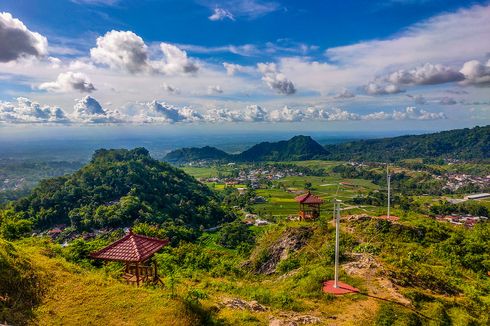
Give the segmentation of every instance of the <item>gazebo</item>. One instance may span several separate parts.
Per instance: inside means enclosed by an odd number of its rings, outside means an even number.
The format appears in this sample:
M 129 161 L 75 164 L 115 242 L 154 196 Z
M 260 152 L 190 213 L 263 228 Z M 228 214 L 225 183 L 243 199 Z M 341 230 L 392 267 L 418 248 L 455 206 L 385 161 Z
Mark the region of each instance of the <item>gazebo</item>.
M 309 190 L 307 193 L 299 196 L 295 197 L 295 200 L 299 203 L 300 207 L 299 216 L 300 220 L 309 220 L 318 218 L 320 216 L 320 212 L 321 206 L 324 202 L 321 198 L 312 194 Z
M 123 278 L 130 284 L 136 284 L 138 287 L 141 282 L 146 283 L 156 283 L 161 282 L 158 274 L 156 261 L 152 260 L 153 255 L 163 247 L 170 241 L 134 234 L 131 229 L 125 236 L 104 248 L 89 255 L 91 258 L 109 261 L 117 261 L 125 263 Z

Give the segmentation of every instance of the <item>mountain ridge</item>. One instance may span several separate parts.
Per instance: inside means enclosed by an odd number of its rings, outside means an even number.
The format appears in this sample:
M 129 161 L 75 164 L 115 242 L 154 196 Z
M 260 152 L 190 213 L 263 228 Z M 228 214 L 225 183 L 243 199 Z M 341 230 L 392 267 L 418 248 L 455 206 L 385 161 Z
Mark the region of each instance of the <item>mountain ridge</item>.
M 316 159 L 335 160 L 351 160 L 388 162 L 405 159 L 421 158 L 426 159 L 450 159 L 473 160 L 490 159 L 490 125 L 486 126 L 451 130 L 419 135 L 407 135 L 392 137 L 351 141 L 343 143 L 322 146 L 309 136 L 297 135 L 288 140 L 276 142 L 261 142 L 238 154 L 230 154 L 209 145 L 201 148 L 183 148 L 172 151 L 164 157 L 164 161 L 176 164 L 182 164 L 194 161 L 247 162 L 274 161 L 291 161 Z

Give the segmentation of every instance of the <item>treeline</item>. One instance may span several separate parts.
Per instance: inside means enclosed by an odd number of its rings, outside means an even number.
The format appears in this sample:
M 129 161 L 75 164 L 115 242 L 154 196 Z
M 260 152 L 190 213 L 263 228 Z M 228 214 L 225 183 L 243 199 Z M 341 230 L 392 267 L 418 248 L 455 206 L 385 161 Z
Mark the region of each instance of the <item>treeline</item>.
M 422 135 L 412 135 L 390 138 L 363 140 L 331 145 L 326 145 L 325 148 L 329 153 L 327 157 L 332 160 L 347 160 L 377 162 L 392 162 L 412 158 L 423 158 L 431 160 L 440 159 L 475 160 L 486 160 L 490 159 L 490 124 L 489 126 L 460 129 Z

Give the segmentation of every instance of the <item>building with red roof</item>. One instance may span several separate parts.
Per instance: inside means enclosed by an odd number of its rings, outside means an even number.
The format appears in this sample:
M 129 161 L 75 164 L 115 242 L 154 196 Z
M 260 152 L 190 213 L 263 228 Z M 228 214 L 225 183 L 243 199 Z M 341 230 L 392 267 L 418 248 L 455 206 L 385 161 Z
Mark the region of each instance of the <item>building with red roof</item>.
M 299 214 L 300 220 L 306 220 L 315 219 L 320 216 L 321 206 L 325 201 L 319 197 L 312 194 L 309 190 L 308 192 L 302 195 L 295 197 L 295 200 L 300 204 L 300 209 Z
M 90 257 L 94 259 L 99 259 L 107 261 L 117 261 L 125 263 L 125 268 L 123 278 L 129 283 L 140 285 L 140 282 L 153 282 L 151 283 L 161 282 L 158 276 L 156 261 L 152 260 L 153 255 L 170 242 L 168 241 L 136 234 L 130 230 L 125 236 L 104 248 L 91 254 Z

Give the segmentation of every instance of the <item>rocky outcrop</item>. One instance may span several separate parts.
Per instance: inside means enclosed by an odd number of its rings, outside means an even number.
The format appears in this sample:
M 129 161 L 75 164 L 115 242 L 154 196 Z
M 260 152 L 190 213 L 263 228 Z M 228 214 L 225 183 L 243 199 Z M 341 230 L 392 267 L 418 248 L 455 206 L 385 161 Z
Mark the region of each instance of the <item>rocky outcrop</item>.
M 313 229 L 310 227 L 301 227 L 297 228 L 287 228 L 283 234 L 267 248 L 265 252 L 259 257 L 260 259 L 255 265 L 255 273 L 269 275 L 275 272 L 278 264 L 280 261 L 288 258 L 290 254 L 298 250 L 304 246 L 313 233 Z

